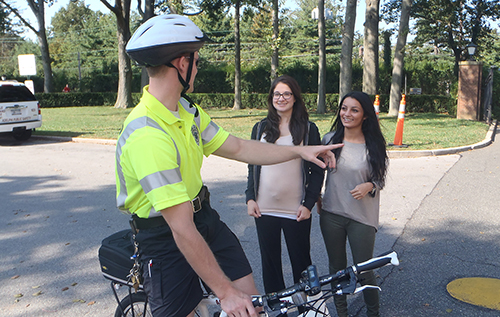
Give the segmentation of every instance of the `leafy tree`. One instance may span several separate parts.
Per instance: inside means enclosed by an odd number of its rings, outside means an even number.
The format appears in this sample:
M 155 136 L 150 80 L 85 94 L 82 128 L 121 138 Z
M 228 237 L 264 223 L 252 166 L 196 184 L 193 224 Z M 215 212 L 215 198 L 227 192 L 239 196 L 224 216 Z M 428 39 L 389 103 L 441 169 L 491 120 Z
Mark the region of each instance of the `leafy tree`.
M 13 7 L 5 0 L 0 0 L 0 2 L 16 16 L 21 22 L 24 25 L 30 29 L 36 34 L 41 53 L 44 75 L 44 92 L 52 92 L 52 75 L 51 60 L 45 25 L 45 0 L 27 0 L 29 6 L 37 19 L 38 29 L 36 28 L 28 21 L 23 17 L 19 10 Z M 49 5 L 53 3 L 53 0 L 48 0 Z
M 114 65 L 118 71 L 117 60 L 115 53 L 117 44 L 116 31 L 110 26 L 114 23 L 112 14 L 105 15 L 99 11 L 96 12 L 92 10 L 81 0 L 78 1 L 71 1 L 67 6 L 62 8 L 56 13 L 52 19 L 52 24 L 49 30 L 51 36 L 50 45 L 53 58 L 53 67 L 58 70 L 63 70 L 65 74 L 64 78 L 69 77 L 71 87 L 80 86 L 81 76 L 85 77 L 97 70 L 101 71 L 109 65 Z M 56 82 L 56 86 L 59 86 L 58 91 L 68 82 Z M 104 86 L 100 86 L 101 88 L 96 91 L 103 91 Z M 56 75 L 56 79 L 60 77 Z
M 0 2 L 0 74 L 4 76 L 12 77 L 14 73 L 14 68 L 8 67 L 16 64 L 11 64 L 10 62 L 13 50 L 18 44 L 22 42 L 22 39 L 18 36 L 18 32 L 15 31 L 13 23 L 10 17 L 10 11 Z
M 458 76 L 458 62 L 466 58 L 464 54 L 464 49 L 467 44 L 471 42 L 479 46 L 479 52 L 490 45 L 494 35 L 490 22 L 495 21 L 500 17 L 500 0 L 415 0 L 411 12 L 411 17 L 415 19 L 415 30 L 416 36 L 412 43 L 421 47 L 432 45 L 434 52 L 438 53 L 442 51 L 447 51 L 453 54 L 455 61 L 455 75 Z M 394 18 L 394 13 L 401 5 L 399 1 L 391 0 L 384 11 L 388 14 L 384 17 L 389 20 Z
M 215 14 L 220 14 L 220 12 L 228 11 L 230 8 L 234 7 L 234 52 L 235 77 L 234 88 L 235 97 L 233 109 L 237 110 L 241 108 L 241 45 L 240 22 L 240 11 L 242 6 L 257 6 L 261 0 L 207 0 L 200 3 L 200 8 L 204 11 L 208 13 L 209 17 L 214 17 Z
M 283 41 L 283 49 L 292 54 L 300 54 L 306 52 L 317 51 L 317 40 L 319 36 L 318 31 L 318 22 L 311 17 L 312 10 L 318 6 L 318 0 L 296 0 L 299 9 L 291 11 L 284 20 L 286 23 L 287 41 Z M 325 44 L 327 53 L 331 53 L 334 46 L 340 44 L 343 21 L 340 12 L 342 8 L 331 1 L 326 0 L 324 9 L 332 12 L 332 19 L 325 19 Z
M 14 27 L 12 19 L 10 17 L 10 13 L 11 13 L 6 6 L 1 3 L 0 4 L 0 33 L 1 35 L 12 34 L 14 31 Z
M 483 57 L 482 59 L 486 65 L 499 65 L 500 61 L 500 35 L 498 34 L 498 30 L 494 29 L 490 35 L 491 36 L 491 40 L 489 44 L 485 46 L 486 45 L 482 45 L 482 49 Z M 495 77 L 495 81 L 497 80 Z

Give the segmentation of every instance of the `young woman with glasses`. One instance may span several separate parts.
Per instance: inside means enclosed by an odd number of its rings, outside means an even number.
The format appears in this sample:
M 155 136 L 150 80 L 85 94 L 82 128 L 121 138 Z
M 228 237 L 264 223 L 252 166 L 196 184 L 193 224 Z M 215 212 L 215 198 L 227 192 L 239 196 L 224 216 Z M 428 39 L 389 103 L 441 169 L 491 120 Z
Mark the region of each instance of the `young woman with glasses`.
M 246 193 L 247 209 L 249 215 L 255 218 L 257 232 L 261 252 L 264 288 L 266 293 L 282 290 L 285 286 L 282 269 L 281 252 L 281 233 L 283 231 L 292 267 L 294 282 L 298 282 L 301 276 L 301 272 L 311 264 L 310 249 L 311 211 L 320 194 L 324 174 L 322 169 L 301 159 L 297 159 L 279 164 L 267 166 L 248 165 L 248 181 Z M 282 76 L 273 81 L 268 97 L 268 114 L 266 118 L 259 122 L 253 127 L 251 138 L 263 142 L 292 146 L 316 145 L 320 144 L 320 136 L 317 126 L 308 120 L 308 113 L 301 95 L 301 90 L 296 80 L 289 76 Z

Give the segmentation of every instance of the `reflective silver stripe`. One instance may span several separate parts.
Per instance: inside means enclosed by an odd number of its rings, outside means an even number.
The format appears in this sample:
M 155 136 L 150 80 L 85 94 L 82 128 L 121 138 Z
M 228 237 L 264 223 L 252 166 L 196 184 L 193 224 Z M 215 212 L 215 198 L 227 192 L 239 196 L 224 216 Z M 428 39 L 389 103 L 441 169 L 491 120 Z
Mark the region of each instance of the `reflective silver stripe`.
M 203 141 L 203 144 L 206 144 L 212 140 L 219 130 L 219 126 L 212 121 L 209 124 L 201 134 L 201 137 Z
M 139 181 L 143 190 L 146 194 L 155 189 L 168 185 L 178 183 L 182 181 L 182 178 L 178 166 L 177 168 L 168 170 L 159 171 L 152 174 L 146 176 Z
M 124 207 L 126 198 L 127 198 L 128 194 L 124 177 L 121 164 L 122 147 L 125 145 L 128 139 L 133 132 L 137 130 L 145 127 L 149 127 L 157 129 L 163 132 L 168 135 L 160 126 L 159 124 L 152 119 L 146 116 L 133 119 L 125 128 L 117 142 L 116 154 L 117 170 L 118 177 L 120 186 L 120 191 L 117 197 L 117 206 L 122 212 L 126 214 L 130 214 L 130 211 Z M 172 139 L 176 148 L 177 154 L 177 162 L 180 167 L 180 154 L 178 150 L 174 140 Z

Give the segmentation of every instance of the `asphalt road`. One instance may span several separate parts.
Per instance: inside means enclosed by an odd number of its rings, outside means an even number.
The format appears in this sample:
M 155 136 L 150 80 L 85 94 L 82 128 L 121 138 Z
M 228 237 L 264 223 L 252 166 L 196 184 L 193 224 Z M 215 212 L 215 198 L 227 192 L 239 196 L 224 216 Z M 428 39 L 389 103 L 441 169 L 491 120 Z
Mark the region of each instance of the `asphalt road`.
M 102 277 L 97 257 L 97 251 L 103 238 L 128 226 L 128 218 L 115 208 L 114 145 L 67 142 L 33 139 L 24 143 L 15 142 L 8 136 L 0 136 L 0 203 L 3 219 L 0 225 L 0 240 L 2 255 L 0 262 L 0 280 L 3 295 L 0 299 L 0 316 L 113 316 L 116 305 L 108 281 Z M 391 159 L 386 189 L 382 190 L 380 228 L 377 235 L 376 253 L 394 249 L 400 254 L 401 266 L 394 268 L 386 267 L 379 270 L 378 274 L 382 289 L 381 302 L 383 316 L 500 316 L 499 312 L 459 302 L 446 293 L 446 284 L 455 278 L 474 275 L 499 278 L 500 239 L 496 195 L 499 191 L 498 178 L 500 145 L 494 143 L 488 147 L 456 155 Z M 263 291 L 260 270 L 260 258 L 253 219 L 246 215 L 244 192 L 246 185 L 246 165 L 212 156 L 205 163 L 201 173 L 211 192 L 212 204 L 240 239 L 254 270 L 258 289 Z M 327 258 L 318 224 L 318 216 L 314 214 L 312 237 L 312 257 L 321 275 L 328 272 Z M 361 295 L 350 298 L 350 312 L 357 316 L 363 316 Z M 290 276 L 292 270 L 285 264 L 285 275 Z

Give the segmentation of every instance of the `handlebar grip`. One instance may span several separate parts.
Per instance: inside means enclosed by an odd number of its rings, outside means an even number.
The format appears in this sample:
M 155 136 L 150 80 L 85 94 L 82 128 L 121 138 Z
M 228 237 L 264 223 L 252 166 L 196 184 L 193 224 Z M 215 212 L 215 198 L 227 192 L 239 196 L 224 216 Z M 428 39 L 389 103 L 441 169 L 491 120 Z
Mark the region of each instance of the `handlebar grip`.
M 355 265 L 356 270 L 358 274 L 363 272 L 368 271 L 390 264 L 397 266 L 399 263 L 396 252 L 392 251 L 378 256 L 367 261 Z
M 314 295 L 318 294 L 321 290 L 321 286 L 317 272 L 316 266 L 314 265 L 309 265 L 307 269 L 308 280 L 310 289 L 309 293 L 311 294 L 309 295 Z

